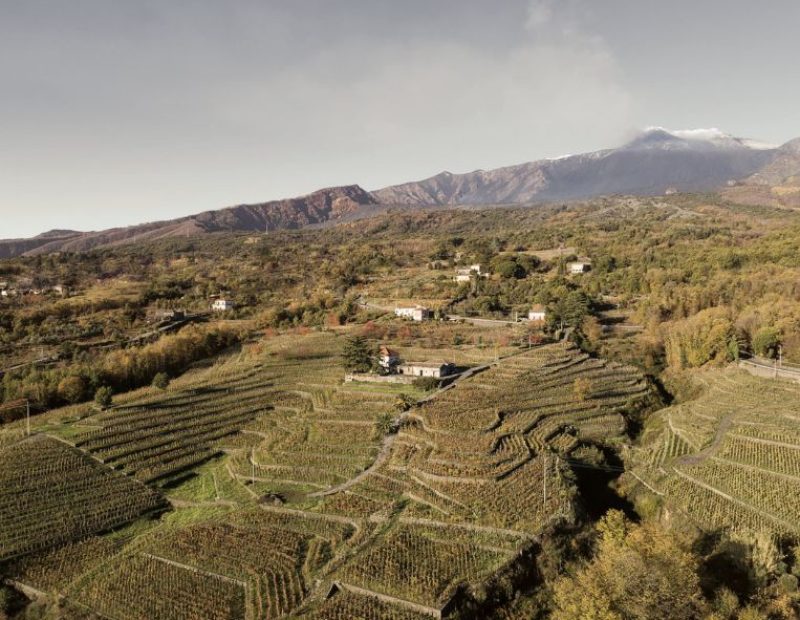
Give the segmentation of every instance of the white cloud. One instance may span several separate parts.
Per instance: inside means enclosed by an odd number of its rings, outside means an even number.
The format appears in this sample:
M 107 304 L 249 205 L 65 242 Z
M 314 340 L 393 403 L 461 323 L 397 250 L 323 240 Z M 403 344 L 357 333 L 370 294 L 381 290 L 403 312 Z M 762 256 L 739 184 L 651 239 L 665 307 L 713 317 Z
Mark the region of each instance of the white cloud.
M 279 147 L 284 155 L 318 157 L 326 170 L 340 169 L 340 178 L 358 179 L 371 186 L 435 173 L 444 168 L 457 171 L 515 163 L 574 150 L 590 145 L 602 146 L 615 142 L 628 126 L 633 100 L 623 85 L 614 59 L 600 42 L 573 37 L 546 44 L 529 42 L 504 54 L 494 55 L 462 45 L 436 44 L 410 49 L 393 46 L 375 47 L 367 57 L 357 48 L 319 56 L 313 63 L 260 84 L 249 83 L 236 84 L 217 105 L 224 123 L 255 131 Z

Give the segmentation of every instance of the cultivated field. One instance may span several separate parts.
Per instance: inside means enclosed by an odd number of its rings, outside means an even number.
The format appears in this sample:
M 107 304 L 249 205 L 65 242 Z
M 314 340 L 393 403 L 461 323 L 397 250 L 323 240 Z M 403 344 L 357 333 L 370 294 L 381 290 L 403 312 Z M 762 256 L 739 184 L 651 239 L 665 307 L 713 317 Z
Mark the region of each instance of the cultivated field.
M 630 451 L 629 459 L 634 475 L 662 498 L 668 506 L 685 514 L 702 526 L 708 528 L 726 527 L 742 531 L 764 531 L 796 534 L 800 532 L 800 386 L 786 382 L 757 378 L 737 369 L 705 373 L 696 377 L 703 383 L 703 393 L 694 400 L 663 410 L 648 424 L 640 448 Z
M 439 615 L 463 585 L 481 585 L 530 548 L 535 538 L 549 524 L 576 519 L 575 489 L 569 471 L 568 454 L 584 440 L 616 443 L 625 433 L 625 410 L 642 405 L 653 395 L 643 377 L 633 369 L 590 358 L 568 344 L 513 351 L 473 345 L 405 349 L 406 354 L 428 359 L 451 353 L 472 364 L 490 365 L 402 414 L 397 405 L 401 392 L 421 398 L 412 386 L 345 383 L 339 357 L 342 339 L 331 332 L 281 335 L 251 346 L 244 352 L 188 373 L 163 390 L 147 388 L 122 399 L 105 413 L 83 408 L 37 428 L 60 434 L 60 441 L 42 435 L 2 448 L 0 458 L 29 444 L 41 444 L 34 471 L 74 472 L 76 490 L 69 489 L 56 501 L 36 495 L 37 484 L 9 465 L 27 457 L 16 453 L 7 468 L 37 503 L 35 535 L 7 537 L 7 555 L 21 555 L 2 569 L 15 580 L 47 591 L 57 591 L 76 610 L 92 610 L 119 620 L 200 618 L 270 619 L 288 616 L 338 618 L 388 618 L 402 620 Z M 51 509 L 45 502 L 78 505 L 63 498 L 81 497 L 92 510 L 80 518 L 81 529 L 62 532 L 63 522 L 40 519 Z M 103 533 L 171 502 L 172 510 L 156 521 L 141 520 L 109 535 Z M 399 433 L 381 437 L 376 431 L 375 419 L 389 412 L 399 422 Z
M 0 449 L 0 561 L 31 552 L 82 539 L 94 534 L 124 525 L 147 513 L 165 509 L 166 503 L 158 493 L 127 477 L 113 472 L 84 454 L 54 439 L 42 436 L 34 437 Z

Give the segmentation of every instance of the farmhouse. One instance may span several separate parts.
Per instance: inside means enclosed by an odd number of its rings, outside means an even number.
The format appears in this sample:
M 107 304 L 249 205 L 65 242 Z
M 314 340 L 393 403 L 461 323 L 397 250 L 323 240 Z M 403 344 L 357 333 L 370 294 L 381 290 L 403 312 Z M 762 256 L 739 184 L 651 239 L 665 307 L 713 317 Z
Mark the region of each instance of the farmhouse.
M 216 299 L 212 305 L 212 310 L 218 312 L 226 311 L 233 309 L 235 305 L 232 301 L 224 299 Z
M 400 363 L 400 357 L 396 351 L 385 346 L 381 346 L 379 352 L 379 365 L 386 370 L 391 371 Z
M 401 364 L 397 367 L 397 374 L 419 377 L 428 377 L 439 378 L 448 376 L 454 374 L 455 370 L 455 366 L 450 363 L 439 361 L 429 361 L 425 362 L 409 362 Z
M 429 319 L 431 316 L 431 311 L 427 308 L 418 305 L 411 307 L 396 307 L 394 312 L 397 317 L 410 319 L 416 321 L 421 321 Z
M 482 273 L 480 264 L 473 264 L 468 267 L 457 269 L 454 279 L 457 282 L 469 282 L 474 275 L 481 277 L 485 277 L 489 274 Z
M 581 259 L 583 260 L 574 261 L 567 263 L 567 269 L 570 274 L 581 274 L 587 272 L 591 269 L 591 262 L 587 259 Z
M 542 322 L 546 320 L 546 311 L 545 307 L 541 303 L 533 305 L 528 314 L 528 320 L 534 322 Z

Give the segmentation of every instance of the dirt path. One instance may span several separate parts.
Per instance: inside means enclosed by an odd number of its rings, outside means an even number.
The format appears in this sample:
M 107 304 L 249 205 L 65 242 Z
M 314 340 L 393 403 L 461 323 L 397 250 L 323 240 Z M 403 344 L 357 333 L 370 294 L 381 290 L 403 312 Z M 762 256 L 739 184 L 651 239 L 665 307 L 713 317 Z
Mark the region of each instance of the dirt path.
M 693 466 L 701 464 L 716 453 L 721 443 L 731 426 L 733 421 L 733 412 L 725 416 L 720 422 L 713 439 L 709 446 L 697 453 L 682 456 L 677 458 L 673 463 L 673 468 L 678 465 Z
M 389 458 L 392 446 L 399 434 L 393 433 L 384 438 L 380 451 L 371 465 L 366 469 L 347 481 L 331 488 L 309 494 L 313 498 L 328 496 L 348 489 L 356 485 L 368 477 L 384 464 Z M 475 375 L 500 363 L 500 360 L 468 369 L 456 376 L 449 384 L 417 402 L 417 406 L 434 399 L 443 393 L 454 388 L 457 383 Z M 409 416 L 410 412 L 406 411 L 399 415 L 394 422 L 395 427 L 400 427 L 405 419 Z
M 337 493 L 353 487 L 373 473 L 377 469 L 386 462 L 390 454 L 392 445 L 397 437 L 397 432 L 387 436 L 384 440 L 381 449 L 373 463 L 366 469 L 347 481 L 339 485 L 320 491 L 309 494 L 309 497 L 323 497 Z M 405 413 L 397 418 L 397 424 L 401 424 L 404 419 L 406 414 Z

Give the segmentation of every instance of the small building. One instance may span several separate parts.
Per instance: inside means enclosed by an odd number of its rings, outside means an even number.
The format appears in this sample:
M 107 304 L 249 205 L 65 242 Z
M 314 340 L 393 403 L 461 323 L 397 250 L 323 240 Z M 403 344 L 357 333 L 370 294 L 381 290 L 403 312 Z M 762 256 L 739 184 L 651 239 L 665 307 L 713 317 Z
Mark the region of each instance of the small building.
M 587 260 L 580 260 L 567 263 L 567 271 L 571 274 L 581 274 L 590 271 L 591 267 L 591 262 Z
M 400 360 L 399 354 L 394 350 L 385 346 L 381 346 L 379 352 L 379 363 L 382 368 L 391 371 L 399 364 Z
M 470 282 L 473 276 L 482 277 L 486 277 L 488 274 L 483 273 L 480 264 L 474 264 L 464 268 L 458 268 L 454 277 L 454 281 L 459 282 Z
M 418 305 L 411 307 L 399 307 L 394 309 L 395 316 L 408 319 L 415 321 L 422 321 L 431 318 L 432 312 L 427 308 Z
M 455 374 L 455 366 L 451 363 L 436 361 L 429 361 L 425 362 L 408 362 L 401 364 L 397 367 L 397 374 L 418 377 L 425 377 L 440 378 Z
M 180 320 L 185 318 L 185 311 L 172 309 L 156 309 L 151 313 L 150 319 L 157 322 L 168 321 L 173 321 Z
M 532 322 L 544 322 L 546 319 L 546 311 L 545 307 L 541 304 L 536 304 L 531 307 L 528 313 L 528 320 Z
M 229 300 L 220 298 L 215 300 L 212 305 L 212 310 L 217 312 L 221 312 L 231 310 L 235 307 L 235 303 Z

